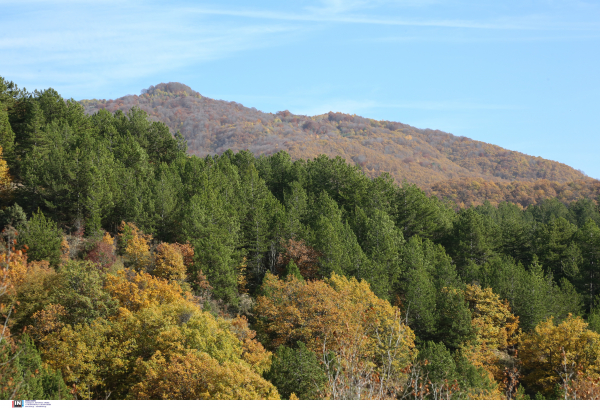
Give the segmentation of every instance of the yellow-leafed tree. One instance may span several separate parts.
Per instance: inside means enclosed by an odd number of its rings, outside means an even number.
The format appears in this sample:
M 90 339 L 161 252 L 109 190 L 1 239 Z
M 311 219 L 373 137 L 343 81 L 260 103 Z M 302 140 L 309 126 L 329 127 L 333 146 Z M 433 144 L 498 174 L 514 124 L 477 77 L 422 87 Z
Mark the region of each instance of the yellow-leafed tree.
M 523 380 L 531 389 L 548 394 L 554 391 L 556 384 L 560 385 L 564 391 L 568 392 L 569 385 L 582 375 L 593 378 L 600 374 L 600 335 L 588 329 L 587 324 L 582 318 L 569 315 L 567 319 L 556 326 L 552 317 L 538 324 L 532 332 L 523 334 L 519 340 L 519 354 L 525 374 Z
M 122 222 L 119 228 L 119 236 L 120 246 L 134 269 L 139 271 L 144 270 L 148 267 L 151 261 L 151 255 L 149 245 L 152 239 L 152 235 L 145 234 L 136 226 L 132 223 L 128 223 Z
M 260 376 L 269 369 L 272 355 L 255 340 L 255 335 L 243 318 L 232 319 L 216 318 L 201 309 L 177 283 L 142 272 L 123 270 L 106 277 L 105 289 L 119 304 L 118 312 L 106 318 L 99 318 L 88 324 L 69 325 L 64 322 L 65 310 L 61 305 L 49 305 L 34 315 L 34 322 L 29 329 L 40 348 L 44 359 L 51 367 L 61 370 L 66 383 L 75 390 L 79 398 L 156 398 L 276 399 L 280 396 L 274 386 Z
M 154 268 L 152 273 L 157 276 L 168 280 L 181 281 L 185 280 L 187 276 L 187 269 L 185 264 L 183 255 L 178 245 L 176 244 L 161 243 L 155 250 L 154 261 Z
M 11 190 L 11 185 L 12 181 L 7 163 L 3 157 L 3 149 L 0 145 L 0 200 L 5 201 L 9 197 Z
M 273 348 L 283 345 L 295 347 L 297 341 L 301 341 L 321 358 L 329 377 L 327 395 L 334 399 L 363 398 L 393 398 L 399 389 L 403 377 L 402 370 L 409 366 L 414 354 L 414 334 L 410 328 L 402 323 L 397 309 L 375 295 L 365 281 L 358 282 L 355 278 L 348 278 L 334 274 L 325 281 L 301 281 L 291 275 L 285 281 L 269 274 L 265 277 L 262 289 L 265 295 L 258 298 L 256 312 L 260 318 L 257 324 L 259 331 L 269 338 Z

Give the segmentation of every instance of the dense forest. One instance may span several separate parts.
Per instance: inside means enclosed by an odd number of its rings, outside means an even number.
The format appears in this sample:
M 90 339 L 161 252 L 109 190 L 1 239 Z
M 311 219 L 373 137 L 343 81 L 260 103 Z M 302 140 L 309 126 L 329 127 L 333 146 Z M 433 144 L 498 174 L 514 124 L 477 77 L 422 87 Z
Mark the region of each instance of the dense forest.
M 258 156 L 247 150 L 226 150 L 203 157 L 189 154 L 184 137 L 138 108 L 86 114 L 80 102 L 65 100 L 53 89 L 31 93 L 0 77 L 0 228 L 0 306 L 4 322 L 0 340 L 0 394 L 6 399 L 600 399 L 600 213 L 596 201 L 584 197 L 567 202 L 553 197 L 527 206 L 502 201 L 459 209 L 454 202 L 431 196 L 413 183 L 396 183 L 388 173 L 373 175 L 342 157 L 319 156 L 297 160 L 284 150 Z M 570 183 L 582 178 L 565 166 L 541 161 L 529 170 L 550 166 Z
M 93 114 L 104 108 L 112 113 L 120 110 L 127 113 L 134 106 L 146 112 L 150 120 L 164 122 L 173 133 L 180 132 L 188 143 L 188 153 L 202 157 L 222 154 L 229 149 L 235 152 L 247 149 L 256 156 L 273 154 L 279 151 L 287 151 L 293 160 L 314 159 L 322 153 L 333 159 L 338 156 L 358 166 L 370 177 L 376 177 L 388 172 L 398 183 L 414 183 L 428 193 L 452 200 L 460 207 L 483 204 L 486 199 L 492 202 L 508 201 L 525 206 L 540 203 L 543 199 L 557 198 L 566 203 L 582 198 L 595 199 L 600 192 L 600 181 L 588 177 L 579 171 L 560 163 L 511 151 L 489 144 L 431 129 L 418 129 L 402 123 L 369 119 L 358 116 L 332 112 L 311 117 L 283 111 L 272 115 L 234 103 L 207 98 L 183 84 L 171 82 L 150 87 L 142 91 L 140 96 L 131 95 L 113 100 L 80 100 L 87 114 Z M 464 196 L 465 186 L 481 183 L 481 179 L 494 185 L 489 189 L 466 188 L 470 193 Z M 539 188 L 538 181 L 552 184 L 551 188 Z

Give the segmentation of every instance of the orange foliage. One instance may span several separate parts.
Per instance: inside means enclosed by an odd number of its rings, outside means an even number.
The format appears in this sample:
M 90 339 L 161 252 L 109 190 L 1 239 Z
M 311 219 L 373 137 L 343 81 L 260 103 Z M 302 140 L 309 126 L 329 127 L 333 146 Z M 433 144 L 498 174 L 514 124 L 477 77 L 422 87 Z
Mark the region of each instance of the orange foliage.
M 543 180 L 530 181 L 526 180 L 518 180 L 510 182 L 503 182 L 487 180 L 480 178 L 463 178 L 435 183 L 425 187 L 426 191 L 440 198 L 448 198 L 462 208 L 483 204 L 486 200 L 496 206 L 503 201 L 512 202 L 524 208 L 533 204 L 538 204 L 545 199 L 556 198 L 566 204 L 582 198 L 596 199 L 600 193 L 600 181 L 594 180 L 581 180 L 562 182 Z
M 319 278 L 319 268 L 318 264 L 320 254 L 311 247 L 307 245 L 304 241 L 300 240 L 289 239 L 288 242 L 283 243 L 284 252 L 278 255 L 278 263 L 280 266 L 280 271 L 284 270 L 286 265 L 293 259 L 295 265 L 298 267 L 303 278 L 310 280 Z
M 70 246 L 67 239 L 63 235 L 61 243 L 61 253 L 60 257 L 61 263 L 64 263 L 69 261 L 70 257 Z
M 181 254 L 183 258 L 183 262 L 186 268 L 187 267 L 188 268 L 194 264 L 193 260 L 194 254 L 194 250 L 190 243 L 188 241 L 186 244 L 182 244 L 178 243 L 170 244 L 171 245 L 177 249 Z
M 271 353 L 267 352 L 261 343 L 255 339 L 257 333 L 248 327 L 248 319 L 244 316 L 238 316 L 231 320 L 231 327 L 230 329 L 242 343 L 242 351 L 243 349 L 242 359 L 248 363 L 249 363 L 253 370 L 261 374 L 265 372 L 270 367 L 271 361 Z
M 14 294 L 17 287 L 25 281 L 27 270 L 27 257 L 23 251 L 19 250 L 15 251 L 13 246 L 11 249 L 5 248 L 7 252 L 0 253 L 0 289 L 2 292 L 0 295 L 4 293 L 9 294 Z
M 46 337 L 48 335 L 61 329 L 64 325 L 61 321 L 62 317 L 67 315 L 66 309 L 61 305 L 51 304 L 44 309 L 35 313 L 33 316 L 34 324 L 29 329 L 29 330 L 33 337 L 39 341 L 43 341 Z
M 583 375 L 583 373 L 579 373 L 578 377 L 568 386 L 568 399 L 577 400 L 600 400 L 600 376 L 593 376 Z
M 414 356 L 414 335 L 411 329 L 402 323 L 397 309 L 375 295 L 365 281 L 358 282 L 355 278 L 348 279 L 333 273 L 329 280 L 301 282 L 293 276 L 284 281 L 271 274 L 266 275 L 263 285 L 264 296 L 259 296 L 255 310 L 260 318 L 257 325 L 260 330 L 271 338 L 271 344 L 274 348 L 284 344 L 294 346 L 299 340 L 321 357 L 329 377 L 327 394 L 334 399 L 363 398 L 387 399 L 400 389 L 403 372 Z
M 378 298 L 371 290 L 368 283 L 364 281 L 358 282 L 355 278 L 348 279 L 333 273 L 331 278 L 325 281 L 316 281 L 302 282 L 293 277 L 283 281 L 270 274 L 266 275 L 263 285 L 266 296 L 258 296 L 256 311 L 261 318 L 257 325 L 272 338 L 272 346 L 275 348 L 281 345 L 295 346 L 297 341 L 303 341 L 308 348 L 318 353 L 322 353 L 324 345 L 330 350 L 339 350 L 346 341 L 345 336 L 353 336 L 357 331 L 368 337 L 374 335 L 375 331 L 396 324 L 396 308 L 391 306 L 387 301 Z M 406 333 L 406 348 L 412 348 L 414 336 L 409 327 L 403 327 Z M 376 341 L 372 337 L 366 340 L 365 348 L 371 348 Z

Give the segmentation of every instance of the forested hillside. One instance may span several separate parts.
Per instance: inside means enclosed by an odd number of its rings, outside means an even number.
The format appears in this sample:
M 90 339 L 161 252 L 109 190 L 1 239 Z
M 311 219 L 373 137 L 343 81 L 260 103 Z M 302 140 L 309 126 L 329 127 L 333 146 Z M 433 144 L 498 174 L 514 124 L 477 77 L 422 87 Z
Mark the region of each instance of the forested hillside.
M 256 158 L 255 152 L 227 150 L 203 157 L 188 154 L 185 141 L 137 107 L 127 112 L 101 110 L 90 116 L 76 100 L 65 101 L 55 90 L 28 93 L 0 77 L 0 228 L 0 304 L 5 328 L 0 336 L 0 393 L 4 399 L 600 399 L 600 213 L 596 202 L 585 197 L 566 204 L 555 198 L 525 208 L 507 201 L 457 210 L 455 204 L 431 197 L 414 184 L 396 182 L 388 174 L 372 177 L 340 156 L 296 160 L 284 150 Z
M 148 113 L 150 120 L 164 122 L 174 134 L 178 130 L 188 142 L 188 152 L 201 157 L 223 153 L 230 149 L 234 152 L 247 149 L 256 156 L 273 154 L 285 150 L 294 159 L 313 159 L 322 153 L 332 158 L 339 156 L 348 162 L 359 165 L 368 176 L 375 177 L 387 172 L 398 182 L 405 180 L 433 193 L 439 192 L 433 185 L 456 179 L 452 186 L 464 185 L 480 179 L 496 183 L 502 190 L 511 189 L 506 182 L 531 182 L 541 180 L 559 183 L 558 190 L 570 190 L 568 183 L 575 181 L 584 186 L 584 191 L 593 190 L 594 194 L 584 196 L 595 199 L 599 190 L 597 181 L 564 164 L 503 149 L 497 146 L 435 130 L 415 128 L 398 122 L 378 121 L 357 116 L 331 112 L 313 117 L 293 114 L 287 111 L 272 114 L 245 107 L 237 103 L 211 99 L 203 96 L 180 83 L 163 83 L 143 91 L 140 96 L 131 95 L 114 100 L 81 100 L 88 115 L 104 108 L 112 113 L 119 109 L 127 113 L 130 108 L 136 106 Z M 504 194 L 503 199 L 526 205 L 556 196 L 550 189 L 537 189 L 535 193 L 513 200 L 511 194 Z M 487 197 L 471 190 L 472 201 L 455 201 L 458 205 L 467 206 L 484 202 Z M 458 196 L 459 190 L 443 196 Z M 540 197 L 539 191 L 545 191 Z

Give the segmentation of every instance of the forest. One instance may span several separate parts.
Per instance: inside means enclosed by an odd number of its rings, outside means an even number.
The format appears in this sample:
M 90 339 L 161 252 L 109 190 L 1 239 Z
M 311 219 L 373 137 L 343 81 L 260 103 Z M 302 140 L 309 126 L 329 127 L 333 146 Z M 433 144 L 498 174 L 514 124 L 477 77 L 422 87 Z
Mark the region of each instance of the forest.
M 363 399 L 457 400 L 600 399 L 600 197 L 542 198 L 525 206 L 497 198 L 461 208 L 449 198 L 440 198 L 407 181 L 397 183 L 389 173 L 373 175 L 341 156 L 297 159 L 283 149 L 268 155 L 242 149 L 198 156 L 191 153 L 186 138 L 135 106 L 127 111 L 101 109 L 89 116 L 81 103 L 64 99 L 53 89 L 29 92 L 0 77 L 0 311 L 4 322 L 0 338 L 0 393 L 3 399 Z
M 373 178 L 388 172 L 400 185 L 403 181 L 415 184 L 431 195 L 450 199 L 460 208 L 483 204 L 487 200 L 496 205 L 501 201 L 508 201 L 526 207 L 550 198 L 556 198 L 567 203 L 583 198 L 595 199 L 600 192 L 600 182 L 564 164 L 504 149 L 498 146 L 452 135 L 438 130 L 420 129 L 399 122 L 379 121 L 358 116 L 332 112 L 311 117 L 283 111 L 272 114 L 245 107 L 240 104 L 207 98 L 182 83 L 170 82 L 143 89 L 140 95 L 130 95 L 113 100 L 81 100 L 87 114 L 93 114 L 104 108 L 112 113 L 120 110 L 125 113 L 135 106 L 146 112 L 150 120 L 164 122 L 173 133 L 180 132 L 188 143 L 188 153 L 203 157 L 231 151 L 249 150 L 256 156 L 273 154 L 279 151 L 287 151 L 293 160 L 314 159 L 322 153 L 333 159 L 339 155 L 349 163 L 359 165 L 366 174 Z

